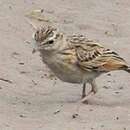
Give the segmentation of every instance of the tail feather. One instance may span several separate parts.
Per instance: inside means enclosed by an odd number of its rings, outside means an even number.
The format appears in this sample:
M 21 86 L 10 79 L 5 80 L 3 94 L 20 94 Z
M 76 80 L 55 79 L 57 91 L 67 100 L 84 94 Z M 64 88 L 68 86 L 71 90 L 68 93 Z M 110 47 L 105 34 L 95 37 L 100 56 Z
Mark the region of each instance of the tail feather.
M 130 67 L 126 68 L 125 71 L 128 71 L 126 72 L 130 73 Z

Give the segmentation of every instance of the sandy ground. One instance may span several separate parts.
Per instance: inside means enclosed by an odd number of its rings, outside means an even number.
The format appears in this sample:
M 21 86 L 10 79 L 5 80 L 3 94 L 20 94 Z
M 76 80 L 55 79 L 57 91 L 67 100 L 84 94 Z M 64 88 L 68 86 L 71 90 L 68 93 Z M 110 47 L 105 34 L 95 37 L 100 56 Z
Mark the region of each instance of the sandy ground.
M 130 58 L 129 60 L 130 53 L 129 49 L 130 49 L 130 0 L 52 0 L 0 0 L 0 78 L 0 130 L 130 130 L 130 75 L 125 72 L 111 72 L 110 74 L 103 75 L 97 79 L 97 82 L 99 90 L 97 94 L 93 97 L 89 98 L 89 105 L 82 104 L 79 111 L 79 117 L 72 119 L 72 115 L 75 111 L 75 105 L 78 100 L 80 100 L 81 94 L 81 85 L 65 83 L 59 80 L 51 79 L 48 75 L 48 68 L 42 63 L 38 53 L 33 55 L 31 52 L 33 48 L 31 43 L 31 38 L 33 31 L 32 27 L 28 23 L 24 15 L 31 10 L 43 8 L 45 16 L 49 17 L 58 28 L 65 33 L 69 34 L 76 33 L 86 34 L 88 37 L 99 41 L 107 47 L 111 48 L 121 54 L 127 61 L 130 65 Z

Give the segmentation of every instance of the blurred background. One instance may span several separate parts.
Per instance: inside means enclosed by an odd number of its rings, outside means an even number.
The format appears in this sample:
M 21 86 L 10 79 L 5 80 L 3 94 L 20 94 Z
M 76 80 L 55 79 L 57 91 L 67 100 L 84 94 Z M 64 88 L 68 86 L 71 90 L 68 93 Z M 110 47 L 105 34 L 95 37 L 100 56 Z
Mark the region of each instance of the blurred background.
M 32 54 L 33 47 L 32 40 L 32 34 L 36 31 L 32 26 L 48 25 L 48 24 L 56 27 L 66 35 L 77 34 L 84 34 L 89 38 L 97 41 L 109 48 L 116 51 L 130 64 L 130 13 L 130 0 L 52 0 L 0 0 L 0 130 L 75 130 L 129 130 L 130 128 L 130 75 L 125 72 L 119 71 L 100 76 L 97 80 L 99 91 L 95 96 L 89 99 L 89 105 L 82 104 L 80 108 L 80 116 L 75 119 L 72 119 L 72 115 L 75 111 L 75 105 L 80 100 L 82 87 L 81 85 L 65 83 L 59 80 L 51 74 L 50 70 L 42 63 L 38 53 Z

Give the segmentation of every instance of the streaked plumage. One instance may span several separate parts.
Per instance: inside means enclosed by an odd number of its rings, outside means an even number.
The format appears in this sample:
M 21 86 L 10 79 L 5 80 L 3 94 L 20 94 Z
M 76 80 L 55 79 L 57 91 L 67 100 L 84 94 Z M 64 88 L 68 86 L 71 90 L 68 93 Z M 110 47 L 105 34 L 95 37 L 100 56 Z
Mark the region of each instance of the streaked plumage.
M 111 49 L 106 49 L 98 43 L 95 42 L 91 40 L 86 40 L 88 39 L 81 35 L 77 36 L 71 36 L 71 37 L 70 41 L 72 46 L 74 47 L 76 52 L 76 56 L 78 60 L 78 65 L 83 69 L 87 71 L 107 72 L 114 70 L 122 69 L 126 69 L 126 71 L 128 67 L 127 64 L 124 59 L 119 56 L 116 52 L 109 50 Z
M 45 28 L 38 29 L 35 34 L 33 38 L 37 47 L 37 48 L 40 52 L 43 62 L 47 64 L 47 65 L 55 74 L 58 78 L 66 82 L 75 83 L 84 83 L 83 88 L 82 97 L 86 97 L 85 91 L 85 87 L 87 82 L 91 84 L 92 86 L 92 92 L 96 93 L 98 91 L 97 90 L 95 82 L 95 78 L 99 76 L 100 74 L 115 70 L 124 70 L 128 72 L 130 72 L 130 70 L 125 60 L 122 58 L 115 52 L 105 48 L 101 45 L 100 44 L 88 39 L 84 36 L 82 35 L 78 35 L 66 36 L 58 32 L 54 28 L 50 27 L 43 27 Z

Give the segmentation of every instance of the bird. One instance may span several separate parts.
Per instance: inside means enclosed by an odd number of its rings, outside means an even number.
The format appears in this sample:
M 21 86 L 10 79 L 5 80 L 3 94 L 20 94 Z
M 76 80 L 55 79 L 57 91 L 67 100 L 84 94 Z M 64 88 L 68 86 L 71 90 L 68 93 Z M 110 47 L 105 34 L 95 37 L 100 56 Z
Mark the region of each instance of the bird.
M 83 103 L 86 100 L 88 95 L 92 93 L 96 95 L 97 91 L 96 78 L 100 76 L 102 74 L 117 70 L 123 70 L 129 73 L 130 73 L 130 68 L 127 63 L 123 58 L 119 56 L 119 54 L 110 49 L 106 48 L 99 43 L 89 39 L 85 36 L 80 34 L 66 35 L 57 30 L 59 29 L 50 26 L 42 26 L 36 30 L 32 37 L 34 46 L 35 46 L 34 50 L 40 52 L 40 57 L 41 55 L 42 60 L 59 79 L 65 82 L 79 84 L 83 84 L 82 91 L 82 95 L 81 99 Z M 91 89 L 89 93 L 87 95 L 86 93 L 86 89 L 87 83 L 91 85 Z

